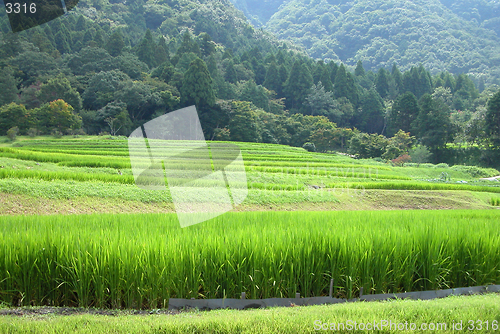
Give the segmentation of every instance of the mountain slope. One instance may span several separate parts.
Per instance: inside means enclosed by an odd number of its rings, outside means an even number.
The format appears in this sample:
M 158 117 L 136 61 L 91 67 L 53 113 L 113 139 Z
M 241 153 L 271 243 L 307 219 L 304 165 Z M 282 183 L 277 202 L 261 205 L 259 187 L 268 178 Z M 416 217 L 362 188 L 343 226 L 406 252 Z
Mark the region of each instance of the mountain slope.
M 265 25 L 266 29 L 281 38 L 290 40 L 305 48 L 313 58 L 340 60 L 350 65 L 355 65 L 357 60 L 362 60 L 366 69 L 389 68 L 395 62 L 404 69 L 422 63 L 434 73 L 445 70 L 455 73 L 465 72 L 483 76 L 490 82 L 498 82 L 500 75 L 500 40 L 494 30 L 486 29 L 496 20 L 494 11 L 483 23 L 484 27 L 479 26 L 479 21 L 469 21 L 457 15 L 438 0 L 401 1 L 397 0 L 350 1 L 340 0 L 291 0 L 284 3 L 280 0 L 272 3 L 279 8 Z M 462 12 L 471 6 L 450 4 L 456 12 Z M 250 1 L 235 0 L 238 8 L 242 8 L 242 3 L 256 5 Z M 494 10 L 496 2 L 489 2 Z

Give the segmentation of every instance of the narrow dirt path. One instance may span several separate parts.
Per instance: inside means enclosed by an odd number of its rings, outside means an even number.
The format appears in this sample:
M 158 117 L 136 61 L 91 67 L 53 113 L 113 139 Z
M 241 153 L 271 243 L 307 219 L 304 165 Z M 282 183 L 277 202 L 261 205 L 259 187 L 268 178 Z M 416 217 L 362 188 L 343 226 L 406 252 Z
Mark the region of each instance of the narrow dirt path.
M 480 178 L 480 180 L 491 181 L 495 181 L 500 179 L 500 176 L 494 176 L 496 177 L 484 178 Z

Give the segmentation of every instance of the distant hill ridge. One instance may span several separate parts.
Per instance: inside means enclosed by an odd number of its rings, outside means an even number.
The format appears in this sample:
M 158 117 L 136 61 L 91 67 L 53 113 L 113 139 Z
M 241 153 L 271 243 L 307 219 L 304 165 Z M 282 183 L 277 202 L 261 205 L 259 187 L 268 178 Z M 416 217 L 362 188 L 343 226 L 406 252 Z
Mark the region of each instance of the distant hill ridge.
M 319 59 L 333 59 L 354 66 L 358 60 L 362 60 L 365 68 L 375 70 L 381 67 L 389 68 L 395 62 L 404 70 L 422 63 L 434 73 L 446 70 L 455 73 L 469 73 L 478 78 L 482 76 L 489 83 L 500 83 L 500 0 L 474 0 L 470 1 L 426 0 L 407 1 L 395 0 L 359 0 L 355 1 L 337 0 L 268 0 L 264 1 L 252 0 L 232 0 L 236 7 L 242 10 L 254 25 L 260 25 L 280 38 L 289 40 L 305 48 L 312 57 Z

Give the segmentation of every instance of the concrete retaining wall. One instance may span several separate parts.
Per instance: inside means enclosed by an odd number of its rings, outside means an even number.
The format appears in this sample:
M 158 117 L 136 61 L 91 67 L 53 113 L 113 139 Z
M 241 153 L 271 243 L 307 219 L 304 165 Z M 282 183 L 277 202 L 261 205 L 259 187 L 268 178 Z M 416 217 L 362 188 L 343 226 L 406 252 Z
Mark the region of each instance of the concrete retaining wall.
M 414 292 L 403 293 L 363 295 L 359 298 L 351 299 L 340 299 L 329 297 L 285 298 L 251 299 L 188 299 L 170 298 L 168 309 L 197 308 L 201 310 L 226 309 L 225 308 L 242 310 L 246 309 L 285 306 L 300 306 L 315 305 L 332 304 L 361 301 L 379 301 L 395 299 L 427 300 L 447 297 L 453 295 L 472 295 L 493 292 L 500 293 L 500 285 L 491 285 L 487 286 L 481 286 L 451 289 Z

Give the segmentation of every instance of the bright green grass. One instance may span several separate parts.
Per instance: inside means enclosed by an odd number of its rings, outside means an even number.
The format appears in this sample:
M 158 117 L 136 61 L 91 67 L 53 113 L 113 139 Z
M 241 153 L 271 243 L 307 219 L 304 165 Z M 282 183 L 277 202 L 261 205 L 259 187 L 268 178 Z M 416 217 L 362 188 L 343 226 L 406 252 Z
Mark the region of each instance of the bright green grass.
M 117 215 L 33 216 L 0 217 L 0 299 L 12 305 L 71 305 L 105 307 L 150 308 L 165 307 L 170 297 L 193 298 L 237 298 L 243 290 L 249 298 L 288 297 L 298 292 L 304 297 L 327 295 L 330 278 L 335 280 L 335 296 L 351 298 L 363 287 L 366 293 L 413 291 L 500 283 L 500 211 L 482 211 L 294 212 L 255 212 L 229 213 L 204 223 L 181 229 L 174 214 Z
M 464 190 L 499 193 L 500 188 L 495 187 L 497 182 L 479 182 L 469 173 L 496 173 L 489 170 L 458 168 L 412 167 L 393 167 L 370 160 L 355 160 L 345 156 L 313 153 L 307 152 L 303 149 L 270 144 L 236 143 L 241 147 L 245 160 L 248 184 L 251 193 L 247 203 L 263 203 L 262 199 L 257 199 L 255 191 L 277 191 L 274 197 L 284 196 L 283 202 L 292 202 L 296 199 L 305 198 L 301 193 L 316 187 L 335 189 L 353 188 L 358 189 L 419 190 Z M 0 183 L 0 188 L 7 192 L 21 194 L 41 193 L 37 189 L 43 187 L 38 181 L 75 181 L 82 182 L 82 190 L 75 191 L 75 186 L 71 183 L 67 186 L 60 183 L 61 194 L 57 195 L 51 191 L 41 196 L 52 198 L 68 198 L 82 196 L 116 197 L 121 198 L 128 197 L 122 192 L 104 194 L 102 183 L 116 185 L 104 187 L 108 189 L 118 189 L 117 184 L 133 185 L 134 181 L 130 167 L 130 160 L 126 155 L 128 142 L 122 138 L 117 139 L 95 138 L 90 137 L 85 139 L 65 138 L 56 140 L 50 138 L 30 140 L 24 138 L 20 143 L 21 147 L 0 147 L 0 173 L 0 179 L 12 181 Z M 313 194 L 313 201 L 325 202 L 325 198 L 332 198 L 331 194 Z M 443 170 L 451 180 L 447 183 L 440 181 Z M 98 182 L 96 189 L 86 190 L 89 184 L 84 182 Z M 26 184 L 23 180 L 32 180 L 36 184 L 32 186 Z M 21 187 L 11 187 L 17 182 L 23 183 Z M 467 180 L 467 184 L 455 183 Z M 130 189 L 126 188 L 125 193 L 129 193 Z M 286 194 L 282 192 L 295 192 Z
M 446 329 L 433 332 L 446 333 L 458 333 L 452 327 L 462 323 L 464 332 L 494 333 L 499 332 L 494 330 L 500 321 L 500 297 L 494 294 L 490 295 L 459 297 L 450 297 L 438 300 L 424 301 L 399 300 L 386 302 L 358 303 L 318 306 L 282 308 L 274 308 L 242 311 L 232 310 L 221 310 L 206 312 L 195 311 L 185 312 L 175 315 L 156 315 L 140 316 L 117 312 L 117 316 L 82 315 L 66 316 L 8 316 L 0 317 L 0 333 L 123 333 L 245 333 L 258 334 L 277 333 L 303 333 L 334 332 L 332 331 L 316 331 L 320 324 L 346 324 L 350 320 L 359 324 L 375 323 L 380 324 L 383 319 L 398 325 L 408 323 L 409 328 L 414 324 L 419 329 L 411 333 L 427 333 L 421 329 L 424 323 L 429 326 L 441 324 L 446 324 Z M 407 332 L 394 330 L 394 324 L 392 330 L 388 326 L 370 333 L 396 333 Z M 355 333 L 360 331 L 339 329 L 336 333 Z M 472 325 L 472 319 L 475 331 L 468 330 Z M 484 330 L 478 330 L 480 322 Z

